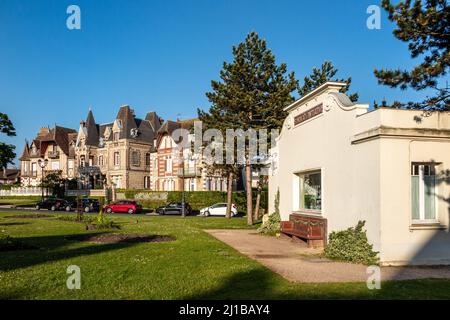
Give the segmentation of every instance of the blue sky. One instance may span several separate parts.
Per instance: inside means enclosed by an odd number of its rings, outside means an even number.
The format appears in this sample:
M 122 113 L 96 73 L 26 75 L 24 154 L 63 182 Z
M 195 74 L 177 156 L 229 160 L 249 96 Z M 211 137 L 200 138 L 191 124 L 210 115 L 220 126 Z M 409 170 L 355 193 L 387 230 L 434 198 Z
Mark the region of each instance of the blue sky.
M 353 76 L 352 90 L 360 93 L 360 101 L 372 104 L 373 100 L 414 100 L 423 97 L 423 93 L 391 89 L 378 85 L 372 70 L 382 67 L 396 67 L 409 68 L 414 65 L 406 45 L 392 36 L 393 25 L 387 21 L 387 15 L 383 10 L 381 30 L 369 30 L 366 26 L 367 6 L 380 3 L 375 0 L 306 1 L 268 0 L 193 0 L 176 1 L 158 0 L 39 0 L 0 0 L 0 111 L 9 114 L 17 130 L 17 137 L 0 139 L 17 145 L 17 154 L 21 153 L 25 139 L 32 139 L 40 127 L 57 124 L 77 129 L 81 119 L 85 119 L 88 109 L 92 107 L 97 123 L 107 122 L 114 118 L 120 105 L 129 104 L 140 118 L 153 109 L 166 119 L 195 117 L 197 107 L 207 109 L 209 105 L 204 93 L 210 90 L 210 81 L 218 78 L 223 61 L 231 59 L 231 47 L 243 40 L 248 32 L 256 30 L 267 42 L 279 61 L 287 63 L 289 70 L 295 72 L 298 79 L 302 79 L 315 66 L 320 66 L 323 61 L 331 60 L 338 69 L 341 77 Z M 67 8 L 72 3 L 81 8 L 81 30 L 68 30 L 66 26 Z

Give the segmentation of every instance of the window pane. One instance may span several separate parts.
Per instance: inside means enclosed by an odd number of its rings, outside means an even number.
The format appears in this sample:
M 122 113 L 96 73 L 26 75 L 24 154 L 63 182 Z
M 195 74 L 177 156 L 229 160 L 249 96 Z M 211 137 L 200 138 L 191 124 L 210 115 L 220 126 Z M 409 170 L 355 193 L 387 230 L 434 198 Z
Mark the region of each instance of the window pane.
M 302 209 L 306 209 L 321 210 L 321 172 L 313 173 L 303 175 L 300 179 L 300 204 Z
M 412 186 L 411 193 L 412 215 L 412 219 L 416 220 L 420 219 L 420 212 L 419 205 L 420 207 L 419 200 L 419 177 L 417 176 L 412 176 L 411 179 L 411 188 Z
M 426 176 L 424 177 L 425 187 L 425 219 L 435 219 L 435 176 Z

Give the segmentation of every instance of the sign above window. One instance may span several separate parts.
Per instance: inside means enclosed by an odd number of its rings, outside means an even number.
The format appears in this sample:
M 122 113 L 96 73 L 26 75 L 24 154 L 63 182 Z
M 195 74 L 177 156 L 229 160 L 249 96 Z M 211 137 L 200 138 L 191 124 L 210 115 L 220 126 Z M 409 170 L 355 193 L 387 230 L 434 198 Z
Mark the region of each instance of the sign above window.
M 302 123 L 314 117 L 323 113 L 323 104 L 320 104 L 316 106 L 294 117 L 294 125 L 297 125 Z

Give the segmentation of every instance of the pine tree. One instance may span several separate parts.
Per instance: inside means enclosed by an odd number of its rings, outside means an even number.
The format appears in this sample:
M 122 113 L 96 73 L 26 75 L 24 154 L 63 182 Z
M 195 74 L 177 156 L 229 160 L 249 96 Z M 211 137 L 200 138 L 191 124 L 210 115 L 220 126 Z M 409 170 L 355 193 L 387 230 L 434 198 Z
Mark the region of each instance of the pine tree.
M 345 93 L 348 91 L 352 81 L 351 77 L 344 79 L 340 79 L 334 78 L 338 71 L 333 65 L 331 61 L 325 61 L 320 68 L 312 68 L 312 74 L 304 78 L 304 82 L 302 86 L 298 88 L 298 92 L 300 96 L 303 96 L 320 86 L 328 81 L 338 81 L 347 83 L 347 86 L 343 88 L 342 92 Z M 350 100 L 354 102 L 358 100 L 358 93 L 349 94 Z
M 199 118 L 207 123 L 211 127 L 215 127 L 223 132 L 227 129 L 241 129 L 245 131 L 251 128 L 257 130 L 263 128 L 270 130 L 281 127 L 286 115 L 283 108 L 293 101 L 292 93 L 298 85 L 293 72 L 288 74 L 286 64 L 277 65 L 275 57 L 271 50 L 267 48 L 266 41 L 260 38 L 256 32 L 250 32 L 244 42 L 232 48 L 233 62 L 224 62 L 220 75 L 221 81 L 211 81 L 212 91 L 206 94 L 212 105 L 207 113 L 199 110 Z M 251 174 L 252 167 L 246 151 L 245 167 L 247 182 L 247 224 L 253 224 L 252 205 Z
M 396 107 L 400 106 L 408 108 L 430 110 L 450 110 L 450 90 L 447 84 L 439 85 L 439 80 L 448 73 L 450 62 L 450 8 L 447 3 L 448 0 L 412 0 L 401 1 L 394 5 L 388 0 L 383 0 L 382 6 L 389 14 L 388 18 L 398 26 L 392 31 L 396 38 L 407 43 L 412 58 L 423 58 L 422 62 L 409 71 L 399 69 L 393 70 L 381 69 L 374 72 L 380 84 L 404 90 L 408 88 L 419 91 L 432 88 L 435 94 L 419 102 L 409 102 L 405 103 L 395 102 Z
M 6 170 L 8 164 L 12 164 L 14 159 L 16 155 L 14 151 L 16 146 L 0 142 L 0 169 Z M 4 133 L 8 136 L 14 136 L 16 135 L 14 126 L 7 115 L 8 114 L 0 113 L 0 133 Z

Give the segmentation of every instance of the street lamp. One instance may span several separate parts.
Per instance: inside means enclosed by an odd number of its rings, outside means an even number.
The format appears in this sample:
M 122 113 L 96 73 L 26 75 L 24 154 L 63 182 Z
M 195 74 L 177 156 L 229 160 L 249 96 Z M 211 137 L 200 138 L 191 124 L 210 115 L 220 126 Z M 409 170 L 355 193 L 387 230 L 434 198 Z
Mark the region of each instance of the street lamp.
M 48 163 L 48 159 L 42 160 L 43 159 L 39 159 L 38 162 L 38 164 L 42 171 L 41 184 L 42 195 L 41 199 L 43 202 L 44 198 L 44 190 L 43 186 L 44 180 L 44 169 L 47 165 Z

